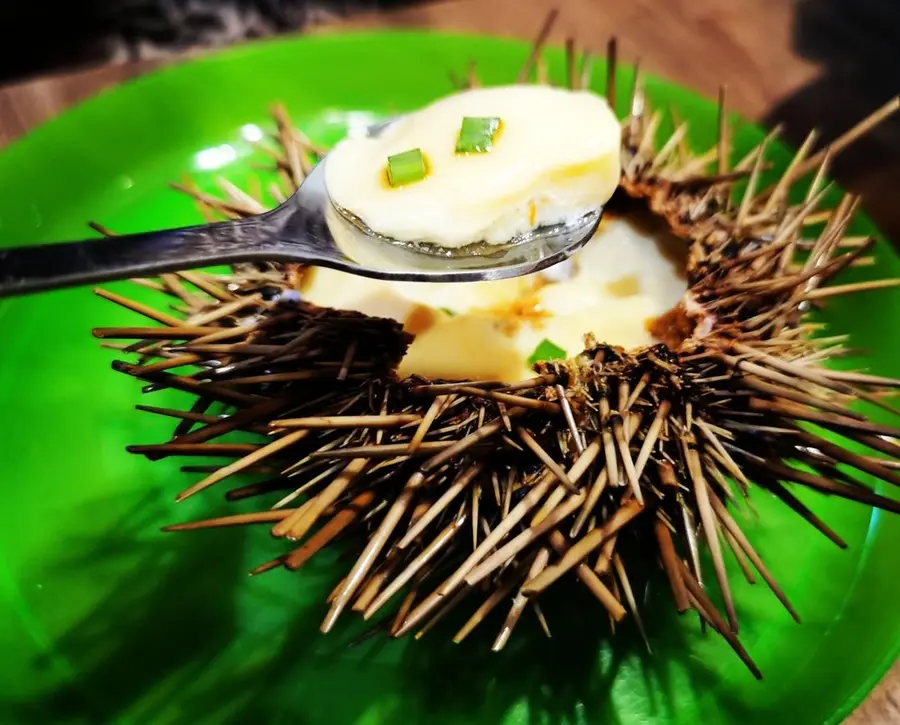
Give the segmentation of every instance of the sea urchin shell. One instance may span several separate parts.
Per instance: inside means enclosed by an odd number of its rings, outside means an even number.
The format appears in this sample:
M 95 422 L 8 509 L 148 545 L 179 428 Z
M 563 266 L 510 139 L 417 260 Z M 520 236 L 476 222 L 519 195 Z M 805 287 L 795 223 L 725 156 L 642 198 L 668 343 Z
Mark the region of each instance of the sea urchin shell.
M 349 607 L 394 637 L 427 629 L 468 598 L 471 616 L 454 637 L 460 642 L 501 604 L 509 610 L 493 648 L 501 649 L 527 606 L 539 607 L 540 595 L 559 580 L 580 580 L 614 622 L 631 613 L 642 626 L 631 572 L 637 555 L 656 564 L 680 613 L 691 609 L 723 636 L 756 676 L 762 676 L 738 638 L 738 616 L 723 558 L 730 548 L 747 577 L 755 570 L 794 618 L 800 618 L 731 513 L 733 503 L 764 487 L 840 547 L 844 542 L 792 492 L 795 485 L 898 513 L 900 503 L 871 491 L 854 471 L 900 486 L 900 429 L 873 421 L 849 406 L 858 399 L 894 411 L 881 392 L 900 387 L 900 380 L 830 369 L 824 363 L 843 352 L 842 338 L 817 338 L 807 313 L 830 297 L 900 283 L 896 280 L 828 286 L 835 274 L 864 260 L 874 241 L 845 235 L 859 200 L 848 195 L 832 210 L 821 210 L 829 159 L 857 135 L 897 108 L 896 100 L 824 151 L 812 154 L 812 138 L 801 147 L 779 182 L 759 189 L 771 135 L 732 168 L 722 98 L 719 144 L 700 155 L 689 149 L 684 123 L 660 144 L 656 138 L 663 114 L 650 108 L 637 71 L 629 114 L 623 121 L 621 193 L 644 204 L 688 244 L 689 292 L 677 307 L 654 323 L 661 345 L 628 351 L 589 338 L 582 353 L 567 361 L 538 363 L 535 377 L 521 382 L 400 380 L 393 374 L 411 339 L 393 320 L 315 307 L 298 299 L 304 270 L 290 265 L 238 265 L 226 276 L 190 271 L 139 282 L 177 303 L 179 315 L 161 311 L 102 290 L 97 293 L 150 319 L 160 326 L 95 329 L 96 337 L 134 341 L 113 346 L 139 356 L 138 363 L 116 362 L 115 368 L 148 383 L 150 389 L 175 388 L 197 396 L 188 411 L 141 406 L 143 410 L 180 419 L 169 442 L 129 448 L 149 457 L 212 455 L 234 458 L 179 494 L 179 501 L 244 472 L 261 476 L 228 491 L 229 500 L 282 492 L 271 509 L 170 526 L 170 531 L 262 523 L 286 543 L 285 553 L 255 570 L 298 569 L 323 548 L 344 537 L 358 548 L 354 562 L 333 590 L 322 628 L 326 633 Z M 278 109 L 275 200 L 295 189 L 320 153 Z M 207 212 L 233 217 L 261 211 L 259 200 L 224 181 L 225 201 L 188 188 Z M 809 173 L 815 174 L 802 203 L 789 202 L 790 189 Z M 569 43 L 569 84 L 587 84 Z M 540 59 L 538 47 L 521 77 L 529 78 Z M 247 432 L 253 442 L 222 440 L 235 431 Z M 803 236 L 817 220 L 825 225 L 813 240 Z M 707 549 L 712 572 L 704 571 L 701 550 Z M 227 415 L 209 412 L 224 404 Z

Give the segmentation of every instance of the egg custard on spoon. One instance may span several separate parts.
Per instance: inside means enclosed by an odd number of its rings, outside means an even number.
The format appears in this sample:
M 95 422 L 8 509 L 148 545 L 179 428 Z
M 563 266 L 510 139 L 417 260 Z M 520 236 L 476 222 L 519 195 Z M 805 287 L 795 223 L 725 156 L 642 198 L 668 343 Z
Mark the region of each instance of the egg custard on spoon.
M 575 223 L 604 206 L 619 182 L 620 127 L 606 100 L 594 93 L 531 85 L 515 85 L 464 91 L 436 101 L 422 109 L 396 119 L 375 136 L 344 139 L 328 155 L 325 168 L 326 185 L 332 202 L 344 213 L 380 237 L 446 254 L 476 245 L 505 245 L 525 240 L 538 229 Z
M 307 176 L 302 186 L 274 209 L 257 214 L 255 218 L 127 235 L 113 243 L 94 239 L 55 244 L 53 248 L 26 246 L 0 249 L 0 297 L 76 285 L 159 274 L 211 264 L 274 261 L 331 267 L 374 278 L 434 281 L 492 280 L 531 273 L 565 260 L 592 235 L 618 179 L 618 166 L 613 161 L 618 128 L 610 108 L 596 95 L 539 88 L 510 88 L 456 95 L 393 123 L 371 129 L 368 138 L 347 141 Z M 584 133 L 593 124 L 600 135 Z

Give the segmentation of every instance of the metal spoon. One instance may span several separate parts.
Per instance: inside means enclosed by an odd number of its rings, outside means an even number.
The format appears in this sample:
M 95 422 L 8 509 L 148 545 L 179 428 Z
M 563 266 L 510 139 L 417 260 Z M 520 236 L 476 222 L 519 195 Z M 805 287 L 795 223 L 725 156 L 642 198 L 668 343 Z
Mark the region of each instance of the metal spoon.
M 161 273 L 229 263 L 275 261 L 329 267 L 362 276 L 390 280 L 437 282 L 462 282 L 500 279 L 533 273 L 567 259 L 593 236 L 602 215 L 602 209 L 595 210 L 569 224 L 542 228 L 504 244 L 452 251 L 399 243 L 379 237 L 335 208 L 326 190 L 324 168 L 327 158 L 320 161 L 293 195 L 278 207 L 259 215 L 231 221 L 122 236 L 4 249 L 0 248 L 0 297 L 113 280 L 156 275 Z M 387 124 L 372 127 L 368 133 L 377 133 Z

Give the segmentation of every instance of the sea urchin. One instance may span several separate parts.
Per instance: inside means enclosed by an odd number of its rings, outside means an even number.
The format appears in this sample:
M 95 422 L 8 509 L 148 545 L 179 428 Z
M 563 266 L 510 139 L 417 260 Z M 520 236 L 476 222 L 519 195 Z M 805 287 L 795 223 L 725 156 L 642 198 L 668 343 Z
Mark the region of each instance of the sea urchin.
M 774 187 L 760 188 L 770 136 L 732 167 L 723 97 L 720 101 L 720 142 L 702 154 L 691 151 L 682 122 L 662 144 L 656 140 L 663 113 L 650 108 L 636 70 L 629 115 L 623 120 L 621 195 L 644 205 L 686 243 L 689 290 L 679 305 L 653 323 L 658 345 L 630 351 L 588 338 L 583 352 L 571 359 L 536 363 L 534 377 L 518 382 L 401 379 L 394 373 L 411 340 L 399 322 L 313 306 L 300 298 L 305 270 L 293 265 L 237 265 L 226 275 L 186 272 L 138 281 L 176 304 L 175 315 L 98 289 L 98 294 L 161 325 L 95 329 L 95 337 L 130 341 L 110 345 L 139 356 L 137 363 L 116 362 L 115 369 L 147 382 L 147 390 L 171 387 L 197 396 L 189 411 L 138 406 L 180 420 L 170 441 L 129 448 L 148 457 L 211 455 L 234 458 L 182 492 L 179 501 L 241 473 L 263 474 L 260 480 L 229 490 L 230 501 L 282 491 L 276 505 L 254 512 L 173 525 L 170 531 L 262 523 L 286 543 L 286 553 L 254 570 L 297 569 L 339 538 L 358 548 L 354 562 L 335 585 L 321 629 L 327 633 L 348 608 L 395 637 L 429 628 L 466 599 L 472 615 L 453 638 L 464 639 L 499 605 L 509 610 L 493 648 L 502 649 L 524 610 L 532 605 L 541 619 L 540 595 L 559 580 L 580 580 L 615 623 L 631 612 L 641 627 L 635 588 L 629 576 L 635 556 L 656 563 L 679 613 L 692 609 L 726 640 L 756 676 L 762 676 L 738 638 L 738 617 L 723 559 L 730 548 L 748 579 L 758 572 L 792 616 L 799 617 L 729 510 L 755 487 L 765 488 L 840 547 L 844 542 L 791 491 L 795 485 L 898 513 L 900 503 L 873 492 L 854 471 L 900 486 L 900 430 L 871 420 L 850 406 L 859 399 L 896 413 L 885 396 L 900 380 L 831 369 L 825 363 L 843 352 L 842 338 L 815 337 L 818 327 L 808 316 L 822 301 L 839 295 L 899 284 L 898 280 L 827 286 L 837 272 L 864 263 L 874 240 L 845 234 L 860 200 L 847 194 L 834 210 L 821 210 L 830 157 L 898 107 L 895 101 L 824 150 L 814 153 L 812 134 Z M 277 109 L 276 200 L 295 189 L 322 153 Z M 236 217 L 262 211 L 257 197 L 226 183 L 224 201 L 186 187 L 209 214 Z M 586 87 L 590 68 L 568 43 L 568 85 Z M 544 81 L 539 41 L 520 78 Z M 804 201 L 792 204 L 788 192 L 812 173 Z M 610 44 L 607 93 L 614 96 L 615 42 Z M 223 435 L 244 430 L 257 442 L 222 442 Z M 804 235 L 818 222 L 823 230 L 813 239 Z M 712 572 L 704 571 L 705 547 Z M 218 403 L 228 414 L 211 414 Z

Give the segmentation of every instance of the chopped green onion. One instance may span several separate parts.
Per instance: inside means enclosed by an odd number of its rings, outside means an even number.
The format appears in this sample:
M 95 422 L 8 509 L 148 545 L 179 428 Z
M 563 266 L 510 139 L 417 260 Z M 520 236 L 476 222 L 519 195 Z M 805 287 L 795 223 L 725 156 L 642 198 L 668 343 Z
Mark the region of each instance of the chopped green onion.
M 425 156 L 420 149 L 417 148 L 387 157 L 387 177 L 391 187 L 397 187 L 416 182 L 425 178 L 429 172 Z
M 444 313 L 449 316 L 452 317 L 456 316 L 456 311 L 455 313 L 452 309 L 445 307 L 440 307 L 439 309 Z
M 566 359 L 567 355 L 566 351 L 548 339 L 543 339 L 537 346 L 528 360 L 529 365 L 533 366 L 538 362 Z
M 456 146 L 456 153 L 484 153 L 491 150 L 496 136 L 501 126 L 501 119 L 494 117 L 464 117 L 462 123 Z

